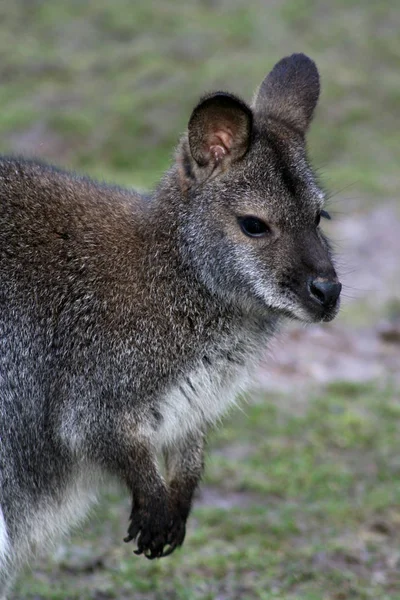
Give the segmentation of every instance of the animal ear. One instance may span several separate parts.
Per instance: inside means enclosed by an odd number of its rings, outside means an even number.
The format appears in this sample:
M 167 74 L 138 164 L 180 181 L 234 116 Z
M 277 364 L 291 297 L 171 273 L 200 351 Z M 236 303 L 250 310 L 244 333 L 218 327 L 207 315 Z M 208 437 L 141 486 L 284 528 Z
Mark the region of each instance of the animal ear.
M 279 61 L 263 81 L 254 100 L 254 106 L 255 112 L 266 117 L 270 116 L 288 124 L 302 134 L 305 133 L 311 121 L 318 99 L 320 90 L 319 75 L 316 65 L 312 60 L 303 54 L 293 54 Z
M 191 155 L 199 167 L 216 166 L 221 163 L 229 164 L 243 157 L 249 147 L 252 125 L 252 111 L 246 104 L 233 95 L 222 92 L 218 92 L 205 97 L 193 110 L 188 127 L 188 140 Z

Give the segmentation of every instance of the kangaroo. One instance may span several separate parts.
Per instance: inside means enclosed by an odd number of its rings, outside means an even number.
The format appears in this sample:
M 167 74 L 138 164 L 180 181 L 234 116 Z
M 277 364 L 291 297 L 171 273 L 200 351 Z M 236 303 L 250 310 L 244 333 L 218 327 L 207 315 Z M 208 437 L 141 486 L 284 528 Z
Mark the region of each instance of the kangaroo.
M 126 542 L 135 542 L 136 552 L 151 559 L 166 556 L 183 543 L 186 523 L 202 472 L 205 440 L 208 429 L 232 405 L 239 390 L 248 387 L 254 369 L 279 325 L 287 318 L 308 322 L 330 321 L 338 312 L 341 287 L 332 262 L 330 247 L 318 224 L 325 215 L 323 194 L 306 158 L 305 135 L 319 97 L 319 74 L 313 61 L 301 53 L 280 60 L 262 83 L 251 106 L 229 92 L 207 94 L 192 111 L 187 130 L 179 142 L 174 163 L 151 195 L 100 183 L 36 162 L 11 157 L 0 159 L 0 596 L 6 594 L 18 571 L 32 554 L 80 520 L 96 497 L 97 485 L 105 473 L 117 477 L 130 490 L 132 505 Z M 161 475 L 156 456 L 165 460 L 165 477 Z

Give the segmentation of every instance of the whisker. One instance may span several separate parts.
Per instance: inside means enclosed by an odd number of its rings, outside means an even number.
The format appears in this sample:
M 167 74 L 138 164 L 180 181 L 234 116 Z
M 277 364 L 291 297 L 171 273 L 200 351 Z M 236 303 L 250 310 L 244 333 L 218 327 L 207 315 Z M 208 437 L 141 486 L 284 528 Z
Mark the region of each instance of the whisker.
M 342 292 L 341 294 L 341 298 L 344 298 L 354 300 L 358 300 L 361 298 L 358 296 L 356 296 L 348 294 Z
M 349 284 L 343 283 L 345 284 L 342 284 L 345 289 L 349 289 L 353 291 L 360 292 L 373 292 L 374 290 L 374 288 L 360 288 L 353 286 L 347 285 Z

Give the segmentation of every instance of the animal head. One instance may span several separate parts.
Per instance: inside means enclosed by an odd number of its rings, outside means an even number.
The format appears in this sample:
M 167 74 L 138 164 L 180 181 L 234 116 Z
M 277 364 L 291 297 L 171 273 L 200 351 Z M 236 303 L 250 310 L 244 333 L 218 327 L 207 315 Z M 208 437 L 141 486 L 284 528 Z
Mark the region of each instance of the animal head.
M 341 288 L 332 261 L 329 245 L 320 227 L 321 217 L 328 216 L 324 209 L 324 195 L 307 160 L 305 138 L 319 95 L 319 75 L 314 62 L 303 54 L 295 54 L 279 61 L 263 81 L 250 106 L 232 94 L 218 92 L 205 96 L 194 109 L 189 122 L 188 130 L 178 149 L 178 172 L 183 201 L 181 228 L 185 251 L 195 265 L 202 280 L 212 291 L 234 302 L 271 310 L 308 322 L 331 320 L 337 314 Z

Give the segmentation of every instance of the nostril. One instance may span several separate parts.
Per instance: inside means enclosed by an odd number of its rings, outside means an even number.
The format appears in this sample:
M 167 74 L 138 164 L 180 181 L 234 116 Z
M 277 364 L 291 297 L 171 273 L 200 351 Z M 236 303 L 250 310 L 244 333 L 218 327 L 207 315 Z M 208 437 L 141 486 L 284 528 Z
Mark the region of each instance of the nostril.
M 315 297 L 323 304 L 325 303 L 325 296 L 322 290 L 313 282 L 311 282 L 309 287 L 310 289 L 311 294 Z
M 331 306 L 336 302 L 340 294 L 342 286 L 339 282 L 329 281 L 318 278 L 309 282 L 309 291 L 311 296 L 321 304 L 326 307 Z

